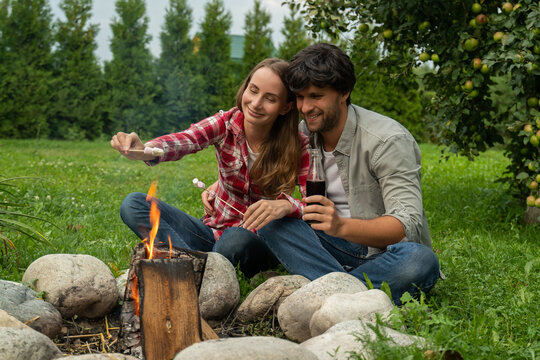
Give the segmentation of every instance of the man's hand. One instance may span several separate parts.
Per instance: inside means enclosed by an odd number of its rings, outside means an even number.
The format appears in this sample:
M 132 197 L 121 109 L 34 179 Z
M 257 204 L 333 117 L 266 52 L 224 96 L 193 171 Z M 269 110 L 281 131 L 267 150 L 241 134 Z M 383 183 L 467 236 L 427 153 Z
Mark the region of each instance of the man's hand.
M 259 230 L 271 221 L 281 218 L 289 214 L 292 210 L 292 204 L 287 200 L 260 200 L 248 207 L 245 213 L 242 227 L 248 230 L 254 229 Z
M 305 222 L 311 220 L 316 222 L 312 223 L 311 226 L 314 230 L 320 230 L 331 236 L 340 237 L 340 231 L 344 222 L 342 218 L 338 216 L 334 203 L 326 197 L 319 195 L 313 195 L 304 199 L 306 205 L 304 208 L 304 214 L 302 218 Z M 319 203 L 317 204 L 309 204 L 311 203 Z
M 155 159 L 155 155 L 145 154 L 141 152 L 132 153 L 128 150 L 144 150 L 145 146 L 137 134 L 133 132 L 129 134 L 123 132 L 119 132 L 113 136 L 110 142 L 111 146 L 118 151 L 127 158 L 133 160 L 151 160 Z
M 215 198 L 213 195 L 217 191 L 218 185 L 218 180 L 211 185 L 204 191 L 202 192 L 201 197 L 202 200 L 205 213 L 206 214 L 210 216 L 215 216 L 214 204 Z

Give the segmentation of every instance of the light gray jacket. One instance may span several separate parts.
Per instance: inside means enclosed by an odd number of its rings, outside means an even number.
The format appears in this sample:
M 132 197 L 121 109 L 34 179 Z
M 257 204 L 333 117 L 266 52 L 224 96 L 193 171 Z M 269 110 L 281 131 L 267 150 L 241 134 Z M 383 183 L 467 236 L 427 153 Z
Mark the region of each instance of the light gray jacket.
M 406 237 L 400 240 L 420 243 L 432 248 L 427 220 L 423 206 L 421 187 L 421 155 L 417 142 L 407 129 L 393 119 L 351 104 L 348 108 L 348 115 L 344 130 L 333 153 L 336 159 L 343 187 L 347 196 L 352 218 L 369 219 L 387 215 L 395 217 L 403 224 Z M 306 124 L 303 120 L 300 125 L 300 130 L 309 135 Z M 320 147 L 321 139 L 314 133 L 315 146 Z M 379 252 L 378 249 L 370 248 L 368 255 Z

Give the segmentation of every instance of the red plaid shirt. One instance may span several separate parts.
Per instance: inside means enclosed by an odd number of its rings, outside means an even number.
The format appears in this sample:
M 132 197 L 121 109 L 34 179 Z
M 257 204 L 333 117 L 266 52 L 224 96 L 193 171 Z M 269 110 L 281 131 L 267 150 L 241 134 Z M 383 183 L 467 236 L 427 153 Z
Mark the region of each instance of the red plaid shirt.
M 197 152 L 214 144 L 218 164 L 219 178 L 217 196 L 244 213 L 251 204 L 263 198 L 262 194 L 256 185 L 250 182 L 248 166 L 249 157 L 245 135 L 243 130 L 244 114 L 235 107 L 226 112 L 222 111 L 195 124 L 185 131 L 162 136 L 150 141 L 145 145 L 164 149 L 164 156 L 146 163 L 153 165 L 163 161 L 172 161 L 181 159 L 185 155 Z M 214 204 L 216 216 L 205 216 L 203 220 L 206 225 L 212 228 L 216 242 L 224 230 L 233 226 L 239 226 L 243 219 L 242 215 L 216 197 Z M 309 140 L 304 134 L 300 133 L 302 146 L 301 153 L 301 159 L 297 173 L 297 181 L 302 197 L 306 194 L 305 189 L 306 180 L 309 164 L 309 154 L 307 150 Z M 288 199 L 293 206 L 293 211 L 287 216 L 296 217 L 302 217 L 304 204 L 300 200 L 292 198 L 290 194 L 281 193 L 277 199 Z

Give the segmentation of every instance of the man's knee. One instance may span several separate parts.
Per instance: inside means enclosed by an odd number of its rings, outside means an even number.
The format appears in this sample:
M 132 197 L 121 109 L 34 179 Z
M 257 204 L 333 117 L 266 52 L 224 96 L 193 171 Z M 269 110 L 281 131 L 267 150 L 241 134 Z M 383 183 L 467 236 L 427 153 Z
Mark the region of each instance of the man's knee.
M 424 245 L 411 242 L 406 243 L 401 243 L 390 246 L 388 250 L 395 253 L 402 258 L 403 263 L 401 268 L 400 275 L 402 281 L 414 283 L 421 285 L 422 290 L 426 291 L 435 285 L 439 275 L 439 262 L 437 257 L 433 251 Z

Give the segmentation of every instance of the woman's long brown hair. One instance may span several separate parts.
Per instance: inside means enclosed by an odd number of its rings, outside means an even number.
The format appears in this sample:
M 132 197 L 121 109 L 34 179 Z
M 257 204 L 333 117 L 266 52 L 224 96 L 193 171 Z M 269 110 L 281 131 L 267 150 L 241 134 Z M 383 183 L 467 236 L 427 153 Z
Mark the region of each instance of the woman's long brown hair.
M 295 95 L 289 89 L 285 78 L 289 63 L 285 60 L 274 58 L 269 58 L 262 61 L 254 67 L 238 91 L 236 98 L 236 106 L 242 111 L 242 96 L 256 70 L 264 67 L 269 69 L 279 76 L 287 91 L 287 102 L 293 102 L 291 110 L 284 115 L 279 115 L 275 121 L 267 137 L 261 146 L 259 154 L 250 171 L 250 178 L 259 188 L 265 197 L 274 199 L 282 192 L 289 194 L 293 192 L 296 184 L 297 172 L 300 156 L 301 144 L 298 129 L 299 116 L 295 101 Z

